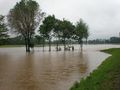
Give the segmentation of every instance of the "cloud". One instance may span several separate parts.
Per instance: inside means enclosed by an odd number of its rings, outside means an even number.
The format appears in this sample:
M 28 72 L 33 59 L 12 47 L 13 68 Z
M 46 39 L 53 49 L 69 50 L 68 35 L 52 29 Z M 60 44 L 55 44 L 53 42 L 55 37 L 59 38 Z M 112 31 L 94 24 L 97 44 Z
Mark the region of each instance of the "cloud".
M 55 14 L 56 17 L 60 19 L 65 18 L 75 23 L 77 21 L 81 18 L 89 25 L 90 31 L 90 35 L 91 33 L 90 39 L 97 38 L 108 38 L 112 36 L 118 36 L 118 34 L 120 31 L 120 14 L 119 10 L 120 6 L 120 0 L 36 0 L 40 5 L 43 11 L 44 11 L 48 14 Z M 4 1 L 0 1 L 0 13 L 3 14 L 7 14 L 11 7 L 12 8 L 14 6 L 17 1 L 21 1 L 19 0 L 2 0 Z

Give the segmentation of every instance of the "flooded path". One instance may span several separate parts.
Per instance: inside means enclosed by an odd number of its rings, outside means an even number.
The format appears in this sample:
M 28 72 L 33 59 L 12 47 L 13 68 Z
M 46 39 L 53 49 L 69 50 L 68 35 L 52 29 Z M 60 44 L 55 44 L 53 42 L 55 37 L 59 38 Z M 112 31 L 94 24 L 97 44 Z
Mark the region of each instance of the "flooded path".
M 25 52 L 25 48 L 22 47 L 18 48 L 0 48 L 0 90 L 69 90 L 69 89 L 73 84 L 75 81 L 79 81 L 81 79 L 79 78 L 86 77 L 92 71 L 98 67 L 104 59 L 108 57 L 109 55 L 98 51 L 101 49 L 117 47 L 120 47 L 120 46 L 116 45 L 87 45 L 89 46 L 84 46 L 84 50 L 82 54 L 79 50 L 73 51 L 75 52 L 69 51 L 65 51 L 67 52 L 61 51 L 62 52 L 57 52 L 53 50 L 52 52 L 47 52 L 49 51 L 42 52 L 42 48 L 35 48 L 35 52 L 30 54 L 26 54 Z M 76 44 L 75 48 L 77 49 L 79 48 Z

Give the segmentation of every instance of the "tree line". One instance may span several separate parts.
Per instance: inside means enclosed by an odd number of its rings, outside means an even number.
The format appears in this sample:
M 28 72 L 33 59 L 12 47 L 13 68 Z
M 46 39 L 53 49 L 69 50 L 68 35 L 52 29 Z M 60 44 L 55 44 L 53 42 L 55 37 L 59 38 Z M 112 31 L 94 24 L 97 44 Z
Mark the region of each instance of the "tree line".
M 7 16 L 7 24 L 11 32 L 13 32 L 17 34 L 22 37 L 22 41 L 23 40 L 26 47 L 26 52 L 30 52 L 30 47 L 34 45 L 36 39 L 38 43 L 39 42 L 42 42 L 43 50 L 46 43 L 47 41 L 49 46 L 49 51 L 51 51 L 51 44 L 54 40 L 56 43 L 56 50 L 59 51 L 60 47 L 58 46 L 62 43 L 64 46 L 64 50 L 67 50 L 67 42 L 76 41 L 80 44 L 82 51 L 83 43 L 83 39 L 87 41 L 89 34 L 88 29 L 88 25 L 81 19 L 74 25 L 73 23 L 68 20 L 65 19 L 61 20 L 56 18 L 55 15 L 50 15 L 46 16 L 46 14 L 40 9 L 39 5 L 36 1 L 30 0 L 22 0 L 19 2 L 17 2 L 15 6 L 11 9 L 10 10 L 8 15 Z M 4 20 L 4 16 L 1 15 L 0 18 L 0 41 L 6 39 L 4 38 L 8 38 L 8 34 L 7 33 L 8 29 L 6 27 Z M 37 35 L 36 36 L 35 31 L 37 28 L 38 30 L 39 35 Z M 39 30 L 38 28 L 39 26 Z M 5 35 L 2 35 L 3 34 Z
M 111 37 L 108 39 L 101 39 L 89 40 L 88 43 L 91 44 L 120 44 L 120 37 Z

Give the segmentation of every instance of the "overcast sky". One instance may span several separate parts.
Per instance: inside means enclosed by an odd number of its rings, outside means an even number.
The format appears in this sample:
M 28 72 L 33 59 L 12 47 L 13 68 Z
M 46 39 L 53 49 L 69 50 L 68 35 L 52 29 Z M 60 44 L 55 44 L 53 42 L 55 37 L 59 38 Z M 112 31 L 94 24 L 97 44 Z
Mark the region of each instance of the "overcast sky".
M 60 19 L 65 18 L 68 20 L 69 20 L 74 23 L 78 21 L 81 18 L 89 25 L 90 39 L 99 38 L 108 38 L 112 36 L 119 36 L 120 28 L 120 0 L 36 0 L 39 4 L 42 10 L 48 14 L 55 14 L 56 17 Z M 9 11 L 16 3 L 17 2 L 21 0 L 0 0 L 0 14 L 7 15 Z

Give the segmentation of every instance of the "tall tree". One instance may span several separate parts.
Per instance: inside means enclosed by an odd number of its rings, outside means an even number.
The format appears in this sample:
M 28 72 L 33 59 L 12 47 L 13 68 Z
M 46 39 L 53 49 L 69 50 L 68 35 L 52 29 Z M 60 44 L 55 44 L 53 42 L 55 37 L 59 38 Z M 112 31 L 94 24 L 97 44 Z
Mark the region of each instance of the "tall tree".
M 26 52 L 30 52 L 30 50 L 31 40 L 35 30 L 38 26 L 44 15 L 44 13 L 39 9 L 39 5 L 36 1 L 30 0 L 22 0 L 16 4 L 13 9 L 10 10 L 8 17 L 8 21 L 9 25 L 11 28 L 11 30 L 13 30 L 18 33 L 22 35 L 23 35 L 24 39 L 25 39 L 26 51 Z
M 62 35 L 62 21 L 57 19 L 56 18 L 55 22 L 54 35 L 54 36 L 57 40 L 56 41 L 56 49 L 58 52 L 59 49 L 60 39 Z
M 40 35 L 42 38 L 43 50 L 44 52 L 45 42 L 46 38 L 47 40 L 47 35 L 45 29 L 45 25 L 41 24 L 43 25 L 40 25 L 39 31 Z
M 61 28 L 62 26 L 62 35 L 64 47 L 65 50 L 66 46 L 66 39 L 70 39 L 72 34 L 73 34 L 74 28 L 74 26 L 70 21 L 64 20 L 62 22 Z
M 0 15 L 0 44 L 4 44 L 2 42 L 6 39 L 8 38 L 8 30 L 6 25 L 4 21 L 4 16 L 2 15 Z
M 86 23 L 85 24 L 81 18 L 79 22 L 77 22 L 75 29 L 75 39 L 77 39 L 81 47 L 81 51 L 82 51 L 83 45 L 83 39 L 86 38 L 84 39 L 88 38 L 89 34 L 88 31 L 88 27 Z
M 86 45 L 88 43 L 88 39 L 89 35 L 88 26 L 86 25 L 84 37 L 86 41 Z
M 52 33 L 53 29 L 54 31 L 55 21 L 55 16 L 53 14 L 52 16 L 50 15 L 46 17 L 45 18 L 43 21 L 42 25 L 40 27 L 40 31 L 39 29 L 40 33 L 41 33 L 48 39 L 49 43 L 49 51 L 51 51 L 51 45 Z

